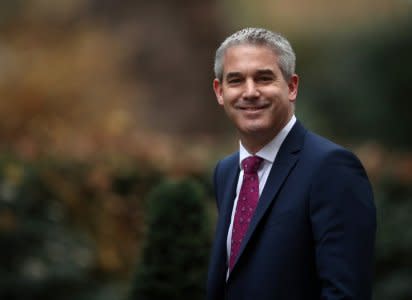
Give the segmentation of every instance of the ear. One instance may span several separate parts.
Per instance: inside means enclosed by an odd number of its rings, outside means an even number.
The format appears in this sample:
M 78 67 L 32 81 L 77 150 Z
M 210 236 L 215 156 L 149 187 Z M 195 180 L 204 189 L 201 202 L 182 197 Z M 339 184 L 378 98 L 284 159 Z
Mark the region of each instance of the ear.
M 215 78 L 213 82 L 213 87 L 216 97 L 218 103 L 223 106 L 224 103 L 223 98 L 223 91 L 221 81 L 220 83 L 219 79 Z
M 290 79 L 288 83 L 289 93 L 289 100 L 294 103 L 297 97 L 299 81 L 299 78 L 297 74 L 293 74 Z

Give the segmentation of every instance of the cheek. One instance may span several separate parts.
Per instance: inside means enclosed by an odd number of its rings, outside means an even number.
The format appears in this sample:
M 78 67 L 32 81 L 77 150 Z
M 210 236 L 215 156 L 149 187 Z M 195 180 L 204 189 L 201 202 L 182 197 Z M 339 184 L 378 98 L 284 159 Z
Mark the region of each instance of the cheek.
M 242 93 L 241 89 L 233 87 L 231 88 L 226 88 L 222 94 L 224 98 L 231 102 L 232 102 L 240 97 Z
M 229 103 L 228 104 L 235 102 L 237 98 L 236 93 L 232 92 L 228 92 L 224 94 L 225 103 Z

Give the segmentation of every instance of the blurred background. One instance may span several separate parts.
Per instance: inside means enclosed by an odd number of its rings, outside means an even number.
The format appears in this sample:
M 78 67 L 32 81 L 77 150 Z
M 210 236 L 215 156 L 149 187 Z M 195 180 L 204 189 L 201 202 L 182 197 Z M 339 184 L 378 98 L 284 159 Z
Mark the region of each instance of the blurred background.
M 311 1 L 177 0 L 159 1 L 123 0 L 1 0 L 0 5 L 0 300 L 39 299 L 105 300 L 140 299 L 202 299 L 209 248 L 214 229 L 216 214 L 210 178 L 216 160 L 238 148 L 235 131 L 217 104 L 212 89 L 214 52 L 224 37 L 241 28 L 262 26 L 282 33 L 289 38 L 297 54 L 297 71 L 301 79 L 296 115 L 309 128 L 354 151 L 363 162 L 373 183 L 378 211 L 378 227 L 374 299 L 412 300 L 412 130 L 410 97 L 412 93 L 412 0 Z

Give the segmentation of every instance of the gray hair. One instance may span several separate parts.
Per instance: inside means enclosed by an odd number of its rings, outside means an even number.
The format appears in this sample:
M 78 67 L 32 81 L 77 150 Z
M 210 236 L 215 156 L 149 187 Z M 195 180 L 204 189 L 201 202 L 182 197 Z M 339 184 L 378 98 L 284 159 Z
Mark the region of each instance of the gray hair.
M 221 81 L 223 78 L 223 61 L 225 53 L 228 48 L 236 45 L 247 44 L 263 46 L 269 47 L 278 57 L 278 65 L 286 81 L 289 81 L 291 77 L 295 72 L 295 68 L 296 56 L 288 40 L 280 34 L 261 28 L 245 28 L 239 31 L 226 38 L 216 51 L 214 66 L 215 77 Z

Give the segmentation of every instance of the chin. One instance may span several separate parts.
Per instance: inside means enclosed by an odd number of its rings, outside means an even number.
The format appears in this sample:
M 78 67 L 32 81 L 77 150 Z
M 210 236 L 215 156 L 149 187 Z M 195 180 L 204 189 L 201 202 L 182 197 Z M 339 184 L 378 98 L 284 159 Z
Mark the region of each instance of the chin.
M 240 128 L 241 131 L 247 134 L 254 134 L 263 133 L 268 131 L 268 128 L 265 126 L 260 125 L 256 124 L 251 125 L 245 126 L 244 126 Z

